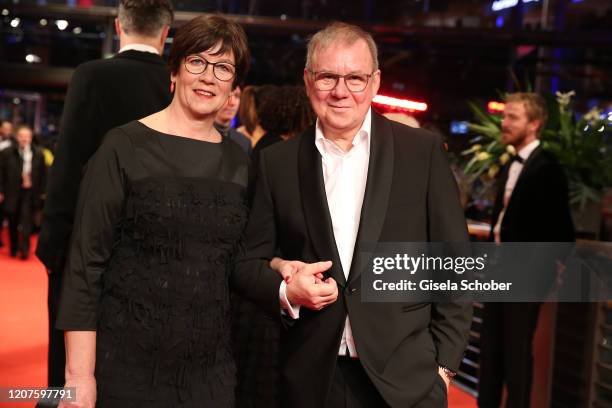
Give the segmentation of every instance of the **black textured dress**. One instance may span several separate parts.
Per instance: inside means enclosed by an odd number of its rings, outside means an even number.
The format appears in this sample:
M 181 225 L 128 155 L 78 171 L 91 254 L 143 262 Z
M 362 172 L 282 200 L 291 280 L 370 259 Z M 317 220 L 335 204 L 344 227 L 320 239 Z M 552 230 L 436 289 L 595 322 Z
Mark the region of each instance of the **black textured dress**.
M 221 143 L 211 143 L 169 135 L 155 131 L 136 121 L 110 131 L 101 147 L 89 163 L 82 183 L 68 264 L 65 269 L 57 328 L 64 330 L 97 330 L 96 375 L 98 390 L 98 407 L 233 407 L 236 373 L 231 344 L 231 308 L 228 282 L 247 217 L 246 194 L 248 179 L 248 159 L 239 146 L 225 137 Z

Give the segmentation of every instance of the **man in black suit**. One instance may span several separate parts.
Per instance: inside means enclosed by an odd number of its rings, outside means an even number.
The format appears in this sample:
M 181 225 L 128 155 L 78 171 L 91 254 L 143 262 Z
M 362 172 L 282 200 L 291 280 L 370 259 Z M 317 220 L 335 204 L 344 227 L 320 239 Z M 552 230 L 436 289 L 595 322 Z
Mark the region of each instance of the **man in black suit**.
M 13 123 L 7 120 L 2 120 L 0 123 L 0 152 L 11 146 L 13 142 Z M 0 247 L 4 246 L 2 238 L 5 215 L 2 204 L 0 207 Z
M 501 173 L 496 201 L 494 207 L 490 240 L 497 242 L 570 242 L 575 239 L 568 201 L 568 186 L 563 170 L 552 155 L 540 147 L 539 135 L 547 120 L 546 104 L 542 97 L 533 93 L 516 93 L 507 96 L 502 125 L 502 142 L 514 147 L 516 154 Z M 488 303 L 484 306 L 481 345 L 478 405 L 482 408 L 500 407 L 504 382 L 507 387 L 507 408 L 529 407 L 533 365 L 532 344 L 539 312 L 540 303 Z M 538 270 L 551 281 L 555 274 L 555 261 L 551 259 L 550 268 Z
M 463 303 L 366 303 L 361 300 L 361 253 L 366 243 L 386 242 L 467 241 L 467 231 L 455 184 L 439 136 L 390 121 L 370 109 L 380 83 L 376 45 L 369 34 L 351 24 L 335 23 L 315 35 L 309 43 L 304 79 L 308 95 L 318 119 L 316 124 L 299 137 L 272 146 L 262 151 L 250 218 L 245 237 L 246 252 L 239 260 L 231 282 L 239 293 L 264 307 L 270 315 L 280 317 L 282 312 L 287 328 L 282 334 L 281 357 L 281 407 L 360 407 L 364 406 L 445 407 L 448 382 L 461 362 L 471 321 L 471 305 Z M 292 261 L 278 261 L 297 270 L 287 281 L 269 267 L 275 254 Z
M 146 116 L 167 106 L 171 99 L 169 73 L 161 56 L 167 35 L 173 19 L 173 9 L 170 0 L 120 0 L 115 26 L 119 39 L 120 51 L 113 58 L 93 61 L 80 65 L 74 72 L 66 98 L 60 131 L 59 143 L 52 170 L 39 241 L 36 254 L 49 270 L 49 317 L 50 325 L 49 370 L 49 386 L 64 386 L 64 353 L 63 332 L 54 329 L 61 275 L 72 229 L 76 202 L 83 167 L 99 146 L 107 131 L 117 126 Z
M 46 178 L 46 167 L 42 150 L 32 144 L 33 135 L 30 126 L 22 125 L 17 128 L 16 135 L 16 142 L 0 152 L 0 203 L 3 207 L 9 221 L 10 253 L 12 257 L 16 257 L 19 251 L 21 259 L 27 259 L 29 256 L 31 236 L 35 211 L 41 208 Z M 21 226 L 21 234 L 18 233 Z

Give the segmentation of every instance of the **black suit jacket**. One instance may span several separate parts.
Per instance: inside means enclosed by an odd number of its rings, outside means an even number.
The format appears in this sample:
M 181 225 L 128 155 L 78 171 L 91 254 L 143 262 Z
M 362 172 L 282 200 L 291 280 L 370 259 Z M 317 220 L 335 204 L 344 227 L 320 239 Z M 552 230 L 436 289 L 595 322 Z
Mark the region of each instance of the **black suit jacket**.
M 313 126 L 300 137 L 262 149 L 256 188 L 246 235 L 246 253 L 239 260 L 232 278 L 235 289 L 245 297 L 261 305 L 273 316 L 280 316 L 279 288 L 281 277 L 269 268 L 268 261 L 278 252 L 285 258 L 309 262 L 333 260 L 331 275 L 339 284 L 339 297 L 335 303 L 318 312 L 302 308 L 298 319 L 282 335 L 282 406 L 301 407 L 324 407 L 331 384 L 346 315 L 349 315 L 358 354 L 367 373 L 387 402 L 393 406 L 410 407 L 430 392 L 435 380 L 439 363 L 457 371 L 463 354 L 471 321 L 471 304 L 437 304 L 361 303 L 360 252 L 363 243 L 387 242 L 466 241 L 468 236 L 455 182 L 438 136 L 393 122 L 373 112 L 370 156 L 366 189 L 354 258 L 348 280 L 344 276 L 335 243 L 322 174 L 321 157 L 315 146 L 315 130 Z
M 500 238 L 502 242 L 574 242 L 574 230 L 568 200 L 568 187 L 565 173 L 553 155 L 538 146 L 527 159 L 514 187 L 500 227 Z M 513 274 L 515 285 L 521 292 L 528 293 L 531 289 L 538 298 L 545 298 L 555 281 L 557 272 L 557 260 L 563 261 L 566 255 L 562 247 L 543 254 L 536 245 L 521 248 L 522 274 L 515 271 L 503 271 L 502 274 Z M 503 209 L 503 202 L 505 187 L 509 174 L 510 162 L 502 171 L 498 180 L 498 188 L 494 206 L 491 230 L 489 240 L 494 241 L 494 228 Z M 503 252 L 500 267 L 515 265 L 515 262 L 503 258 L 517 256 L 510 247 L 507 252 Z M 536 270 L 539 278 L 534 280 L 531 274 Z
M 551 153 L 544 151 L 540 146 L 534 150 L 525 163 L 514 188 L 502 221 L 500 232 L 501 242 L 569 242 L 574 241 L 574 230 L 568 200 L 568 184 L 563 170 Z M 510 162 L 500 174 L 496 200 L 494 205 L 490 241 L 494 239 L 493 231 L 503 207 L 504 188 L 508 177 Z
M 62 269 L 71 233 L 78 191 L 83 167 L 100 145 L 104 135 L 112 128 L 143 117 L 165 108 L 171 100 L 169 73 L 162 58 L 156 54 L 131 50 L 120 53 L 109 59 L 92 61 L 81 65 L 75 70 L 67 93 L 60 130 L 60 137 L 48 188 L 48 195 L 43 214 L 43 222 L 36 254 L 49 270 L 58 271 Z
M 22 177 L 23 161 L 16 143 L 0 152 L 0 193 L 4 193 L 4 202 L 0 204 L 3 208 L 5 212 L 10 214 L 16 212 L 23 180 Z M 31 189 L 32 209 L 39 209 L 42 201 L 46 179 L 46 167 L 42 150 L 35 146 L 32 147 L 31 177 L 32 185 Z

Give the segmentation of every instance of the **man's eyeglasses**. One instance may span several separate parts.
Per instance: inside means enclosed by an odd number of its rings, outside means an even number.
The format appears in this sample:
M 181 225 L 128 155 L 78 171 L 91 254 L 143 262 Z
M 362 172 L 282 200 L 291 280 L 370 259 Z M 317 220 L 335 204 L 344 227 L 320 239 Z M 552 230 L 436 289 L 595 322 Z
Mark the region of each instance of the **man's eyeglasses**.
M 331 91 L 336 87 L 340 78 L 343 78 L 346 87 L 352 92 L 362 92 L 367 87 L 369 80 L 373 74 L 364 74 L 352 73 L 344 75 L 341 75 L 329 72 L 317 72 L 309 71 L 313 76 L 315 89 L 322 91 Z
M 214 76 L 221 81 L 229 81 L 234 78 L 236 71 L 234 65 L 226 62 L 220 62 L 212 63 L 199 56 L 190 56 L 185 59 L 185 67 L 187 71 L 195 75 L 202 74 L 207 69 L 208 65 L 212 66 Z

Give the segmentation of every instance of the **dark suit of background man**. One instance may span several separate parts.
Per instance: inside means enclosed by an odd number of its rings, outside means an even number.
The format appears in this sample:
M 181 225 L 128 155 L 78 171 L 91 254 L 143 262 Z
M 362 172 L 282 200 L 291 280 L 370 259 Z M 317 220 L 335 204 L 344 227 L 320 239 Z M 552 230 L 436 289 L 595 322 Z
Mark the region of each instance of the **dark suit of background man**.
M 117 126 L 146 116 L 167 106 L 171 99 L 169 73 L 161 56 L 169 28 L 173 19 L 173 9 L 170 0 L 121 0 L 115 25 L 119 40 L 120 52 L 110 59 L 92 61 L 81 65 L 74 72 L 66 98 L 60 131 L 59 143 L 51 175 L 46 204 L 44 209 L 42 228 L 36 254 L 49 270 L 49 309 L 50 331 L 49 366 L 49 386 L 64 386 L 64 357 L 63 332 L 53 329 L 59 292 L 61 274 L 72 229 L 76 200 L 83 166 L 97 149 L 107 131 Z
M 542 150 L 538 137 L 547 119 L 545 102 L 541 96 L 531 93 L 518 93 L 507 96 L 502 125 L 502 142 L 513 146 L 518 153 L 502 172 L 493 214 L 490 240 L 498 242 L 569 242 L 574 240 L 574 232 L 568 202 L 568 186 L 563 170 L 552 155 Z M 484 307 L 481 346 L 478 406 L 482 408 L 500 407 L 504 382 L 507 387 L 507 408 L 529 408 L 533 366 L 532 345 L 539 312 L 539 303 L 487 303 Z M 553 278 L 555 265 L 552 261 L 549 270 L 540 270 Z
M 35 211 L 40 209 L 46 181 L 46 167 L 42 150 L 32 144 L 32 129 L 27 126 L 19 126 L 16 132 L 16 142 L 0 152 L 0 206 L 2 206 L 9 221 L 10 253 L 12 257 L 16 257 L 19 251 L 22 259 L 28 259 L 30 248 L 30 238 L 32 231 Z M 21 234 L 18 233 L 21 226 Z
M 281 308 L 294 319 L 282 334 L 281 357 L 281 406 L 297 408 L 302 407 L 438 407 L 446 406 L 448 376 L 457 370 L 464 352 L 471 320 L 471 305 L 455 303 L 365 303 L 361 301 L 360 250 L 364 243 L 386 242 L 467 241 L 467 231 L 455 184 L 439 136 L 390 121 L 371 111 L 371 103 L 380 85 L 376 48 L 371 36 L 356 26 L 337 23 L 316 34 L 310 42 L 304 78 L 307 92 L 317 117 L 317 124 L 298 137 L 262 150 L 250 221 L 246 233 L 246 252 L 238 262 L 232 285 L 244 296 L 262 305 L 272 315 L 281 316 Z M 278 253 L 297 269 L 288 283 L 269 268 L 269 261 Z M 317 273 L 328 268 L 331 276 L 322 281 Z
M 7 120 L 2 120 L 0 123 L 0 152 L 12 145 L 13 141 L 13 123 Z M 5 217 L 3 207 L 0 203 L 0 247 L 4 246 L 2 238 L 4 221 Z

